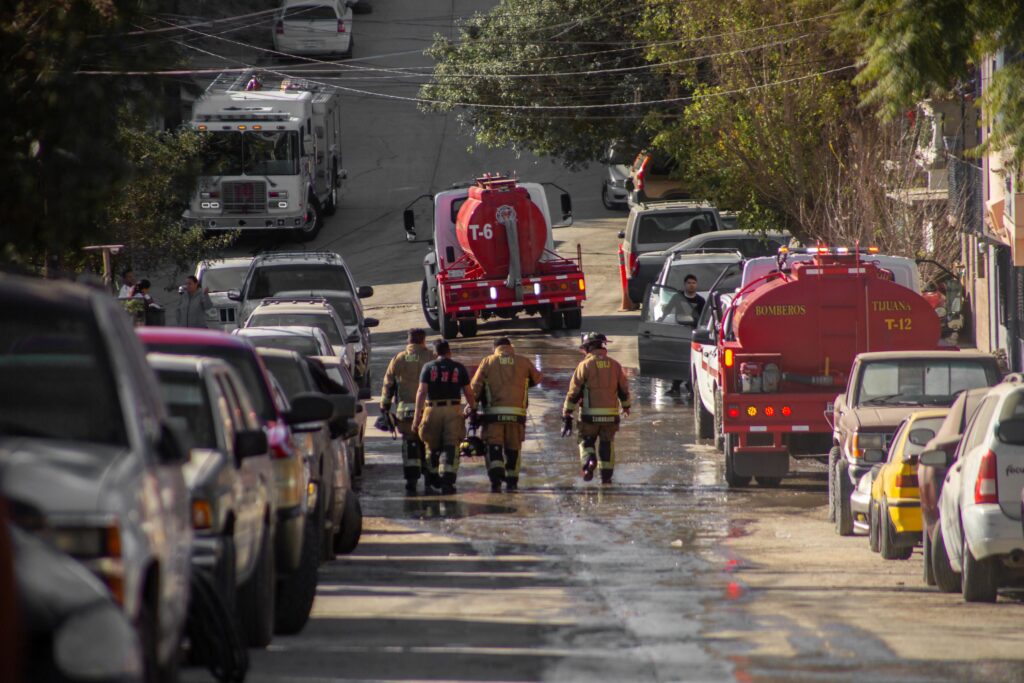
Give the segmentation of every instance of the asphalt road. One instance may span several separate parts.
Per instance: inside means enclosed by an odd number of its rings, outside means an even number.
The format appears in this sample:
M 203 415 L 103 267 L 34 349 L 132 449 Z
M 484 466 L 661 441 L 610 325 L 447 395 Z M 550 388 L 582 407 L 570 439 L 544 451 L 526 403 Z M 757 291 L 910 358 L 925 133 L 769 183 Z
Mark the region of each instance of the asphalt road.
M 405 243 L 401 212 L 414 197 L 486 171 L 515 171 L 523 179 L 556 182 L 572 192 L 577 224 L 555 233 L 563 249 L 582 245 L 590 293 L 583 326 L 610 334 L 612 354 L 630 368 L 636 407 L 620 433 L 615 484 L 609 488 L 580 481 L 573 440 L 559 438 L 559 407 L 578 355 L 572 334 L 539 332 L 530 320 L 482 327 L 479 339 L 455 342 L 455 356 L 472 366 L 485 354 L 495 333 L 508 333 L 546 375 L 533 394 L 520 494 L 490 494 L 481 461 L 465 460 L 455 497 L 406 497 L 402 487 L 398 442 L 371 430 L 362 500 L 368 523 L 358 551 L 323 568 L 313 617 L 302 635 L 277 638 L 267 651 L 253 652 L 250 681 L 416 680 L 801 681 L 1015 681 L 1024 679 L 1020 604 L 1008 593 L 995 605 L 965 605 L 958 596 L 941 596 L 920 580 L 920 554 L 905 562 L 884 562 L 868 552 L 865 538 L 839 539 L 825 520 L 825 471 L 815 462 L 794 463 L 796 474 L 775 491 L 727 492 L 720 455 L 710 445 L 694 445 L 690 405 L 664 395 L 665 384 L 636 376 L 635 313 L 620 313 L 615 238 L 625 214 L 605 211 L 599 200 L 600 167 L 571 173 L 552 163 L 506 150 L 474 149 L 453 115 L 425 114 L 408 102 L 347 94 L 345 162 L 350 177 L 338 211 L 312 246 L 339 251 L 376 294 L 366 305 L 383 323 L 375 332 L 374 377 L 382 377 L 385 359 L 401 347 L 403 329 L 424 324 L 419 310 L 420 263 L 427 245 Z M 355 20 L 356 66 L 428 66 L 420 51 L 456 17 L 491 5 L 487 2 L 374 0 L 374 14 Z M 402 96 L 415 96 L 416 87 L 388 72 L 345 73 L 333 83 Z M 264 238 L 244 240 L 236 249 L 239 254 L 274 246 Z M 211 680 L 203 671 L 188 671 L 185 680 Z

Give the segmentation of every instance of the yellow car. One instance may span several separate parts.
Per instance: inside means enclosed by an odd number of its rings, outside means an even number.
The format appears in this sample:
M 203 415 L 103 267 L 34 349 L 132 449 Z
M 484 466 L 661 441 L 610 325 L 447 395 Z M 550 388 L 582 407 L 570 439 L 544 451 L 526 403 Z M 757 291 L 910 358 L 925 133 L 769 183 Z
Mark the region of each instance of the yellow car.
M 949 411 L 945 408 L 918 411 L 906 417 L 896 432 L 884 462 L 872 470 L 871 495 L 868 506 L 869 542 L 872 551 L 879 552 L 884 559 L 903 560 L 909 559 L 915 546 L 921 542 L 922 521 L 917 474 L 918 456 L 934 436 Z

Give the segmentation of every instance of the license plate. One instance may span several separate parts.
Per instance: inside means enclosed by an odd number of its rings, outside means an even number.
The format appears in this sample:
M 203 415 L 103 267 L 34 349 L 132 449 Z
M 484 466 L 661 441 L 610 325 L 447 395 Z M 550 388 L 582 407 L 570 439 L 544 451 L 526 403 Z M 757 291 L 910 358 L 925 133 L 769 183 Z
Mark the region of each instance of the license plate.
M 322 41 L 306 41 L 302 44 L 307 48 L 317 48 L 322 45 Z

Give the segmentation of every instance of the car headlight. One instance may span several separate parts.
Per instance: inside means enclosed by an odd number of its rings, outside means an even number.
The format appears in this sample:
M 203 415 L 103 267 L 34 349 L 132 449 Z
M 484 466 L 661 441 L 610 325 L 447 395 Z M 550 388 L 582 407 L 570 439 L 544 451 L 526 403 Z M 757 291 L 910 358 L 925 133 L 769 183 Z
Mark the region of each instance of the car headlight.
M 202 499 L 196 499 L 192 501 L 191 509 L 193 529 L 207 529 L 212 528 L 214 519 L 211 505 L 209 501 Z
M 612 180 L 611 184 L 613 187 L 620 188 L 624 188 L 625 186 L 625 180 L 623 179 L 614 179 L 616 180 Z
M 99 604 L 83 613 L 73 615 L 64 622 L 55 635 L 53 643 L 53 655 L 56 666 L 62 673 L 75 680 L 138 680 L 142 673 L 141 649 L 136 633 L 120 610 L 111 604 Z
M 854 433 L 853 442 L 852 454 L 854 458 L 863 458 L 865 450 L 874 449 L 885 450 L 885 434 L 877 433 Z

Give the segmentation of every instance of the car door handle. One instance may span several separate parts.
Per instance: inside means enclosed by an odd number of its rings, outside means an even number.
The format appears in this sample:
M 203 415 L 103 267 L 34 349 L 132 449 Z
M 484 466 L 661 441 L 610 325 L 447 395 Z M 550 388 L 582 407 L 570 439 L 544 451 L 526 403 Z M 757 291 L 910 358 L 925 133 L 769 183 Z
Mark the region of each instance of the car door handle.
M 651 332 L 646 330 L 641 333 L 643 337 L 649 337 L 651 336 Z
M 955 473 L 956 472 L 960 472 L 961 470 L 961 466 L 959 465 L 954 468 Z

